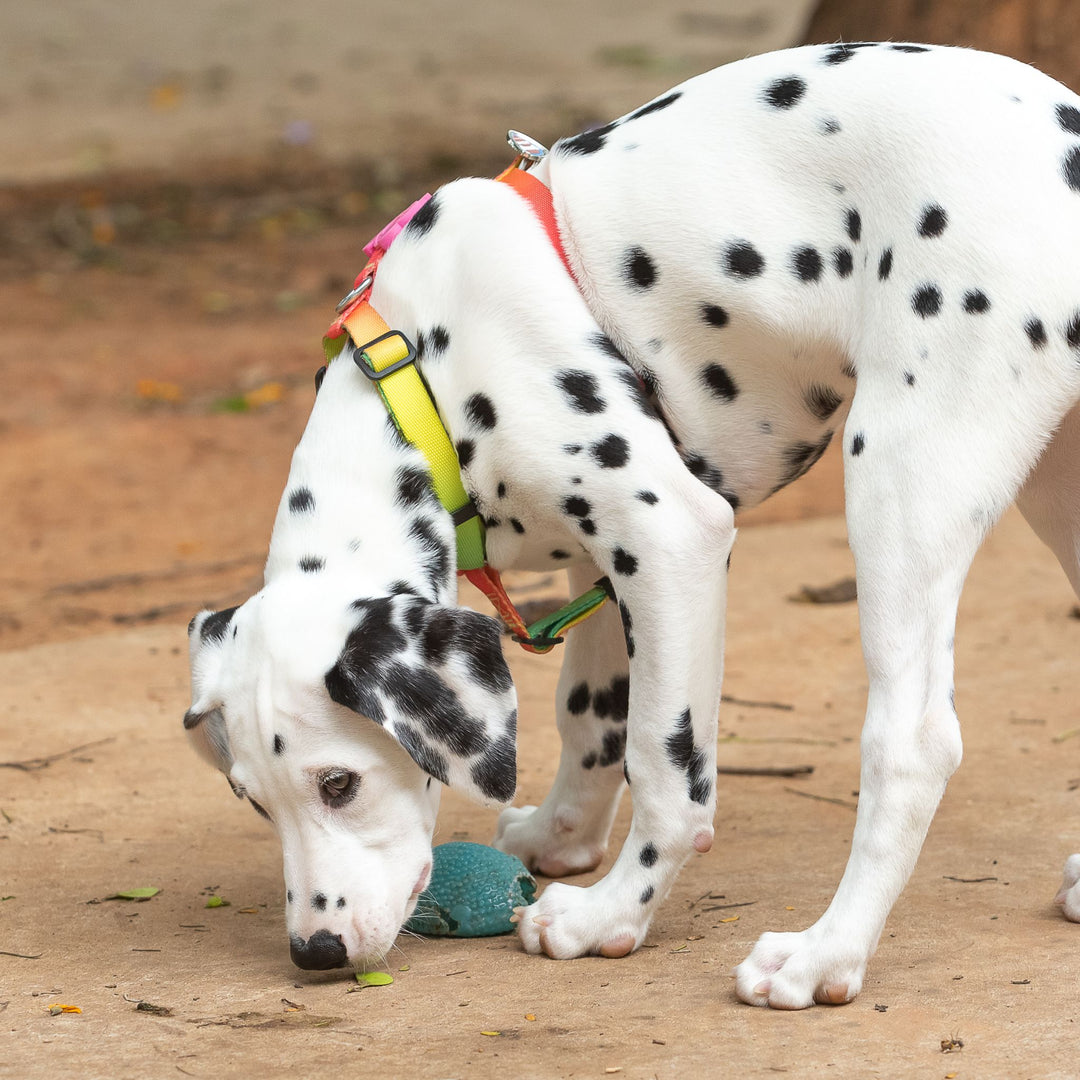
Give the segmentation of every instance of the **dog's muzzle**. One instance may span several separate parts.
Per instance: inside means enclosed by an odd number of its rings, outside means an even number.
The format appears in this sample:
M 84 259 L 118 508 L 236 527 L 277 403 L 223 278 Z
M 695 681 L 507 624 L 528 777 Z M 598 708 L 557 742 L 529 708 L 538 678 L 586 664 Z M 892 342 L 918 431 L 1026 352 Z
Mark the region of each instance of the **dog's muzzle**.
M 306 941 L 297 934 L 290 934 L 290 952 L 292 960 L 297 967 L 307 970 L 324 970 L 346 966 L 348 962 L 347 948 L 339 936 L 324 929 L 316 932 Z

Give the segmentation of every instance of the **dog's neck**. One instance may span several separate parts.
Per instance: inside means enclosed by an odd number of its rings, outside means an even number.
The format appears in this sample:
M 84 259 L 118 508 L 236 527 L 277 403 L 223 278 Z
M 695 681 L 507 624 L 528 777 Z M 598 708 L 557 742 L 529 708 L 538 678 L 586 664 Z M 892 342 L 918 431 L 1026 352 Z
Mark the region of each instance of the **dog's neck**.
M 265 569 L 266 584 L 282 573 L 331 574 L 350 595 L 376 596 L 409 589 L 440 601 L 453 589 L 454 539 L 451 518 L 432 496 L 419 497 L 412 506 L 408 499 L 424 486 L 407 482 L 411 470 L 427 471 L 421 454 L 401 439 L 375 387 L 356 367 L 348 350 L 329 365 L 306 428 L 292 458 L 288 482 L 279 505 Z M 449 574 L 433 573 L 434 541 L 448 551 Z

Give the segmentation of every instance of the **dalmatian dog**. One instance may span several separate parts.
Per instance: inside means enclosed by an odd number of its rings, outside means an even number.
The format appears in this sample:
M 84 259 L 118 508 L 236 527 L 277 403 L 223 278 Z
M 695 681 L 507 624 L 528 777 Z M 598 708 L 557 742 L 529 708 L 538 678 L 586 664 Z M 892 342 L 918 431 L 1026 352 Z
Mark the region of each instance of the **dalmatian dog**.
M 634 808 L 628 837 L 606 876 L 587 888 L 555 882 L 517 916 L 524 950 L 557 958 L 625 955 L 638 947 L 685 860 L 712 845 L 727 572 L 737 516 L 805 473 L 835 437 L 843 441 L 848 531 L 856 562 L 862 643 L 869 680 L 858 813 L 848 865 L 828 910 L 802 933 L 765 933 L 737 971 L 737 996 L 749 1003 L 789 1009 L 852 1000 L 962 750 L 953 700 L 953 632 L 960 588 L 980 540 L 1014 499 L 1080 589 L 1080 97 L 1030 67 L 997 55 L 917 44 L 861 43 L 797 48 L 747 59 L 700 76 L 614 122 L 559 142 L 533 171 L 550 189 L 571 277 L 528 203 L 503 183 L 465 178 L 441 188 L 388 249 L 369 299 L 388 324 L 415 341 L 420 369 L 456 447 L 466 488 L 484 518 L 491 566 L 567 572 L 573 591 L 609 577 L 616 599 L 568 636 L 555 705 L 563 756 L 543 805 L 503 809 L 494 842 L 550 877 L 593 870 L 603 859 L 617 803 L 628 785 Z M 499 805 L 515 792 L 515 695 L 493 618 L 456 606 L 454 523 L 433 494 L 423 456 L 400 437 L 375 387 L 345 352 L 327 369 L 277 513 L 262 589 L 239 608 L 198 614 L 190 627 L 194 702 L 184 721 L 198 747 L 276 828 L 283 846 L 291 956 L 303 969 L 368 964 L 385 955 L 430 877 L 432 833 L 442 785 Z M 1058 903 L 1080 921 L 1080 855 L 1070 857 Z

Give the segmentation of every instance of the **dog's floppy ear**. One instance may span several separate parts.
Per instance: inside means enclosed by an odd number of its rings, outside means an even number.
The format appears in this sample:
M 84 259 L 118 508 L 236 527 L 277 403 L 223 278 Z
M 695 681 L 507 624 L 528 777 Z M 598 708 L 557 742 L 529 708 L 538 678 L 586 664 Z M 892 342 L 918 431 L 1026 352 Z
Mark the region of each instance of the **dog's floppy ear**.
M 508 802 L 516 788 L 516 693 L 501 649 L 499 624 L 493 619 L 466 609 L 438 606 L 411 594 L 353 602 L 351 609 L 357 620 L 325 682 L 331 699 L 374 721 L 392 735 L 424 771 L 449 786 L 484 804 Z
M 227 636 L 232 633 L 232 622 L 236 607 L 216 612 L 210 611 L 199 612 L 188 625 L 192 694 L 192 705 L 184 715 L 183 723 L 200 755 L 227 773 L 231 763 L 220 699 L 217 692 L 218 676 L 223 661 Z

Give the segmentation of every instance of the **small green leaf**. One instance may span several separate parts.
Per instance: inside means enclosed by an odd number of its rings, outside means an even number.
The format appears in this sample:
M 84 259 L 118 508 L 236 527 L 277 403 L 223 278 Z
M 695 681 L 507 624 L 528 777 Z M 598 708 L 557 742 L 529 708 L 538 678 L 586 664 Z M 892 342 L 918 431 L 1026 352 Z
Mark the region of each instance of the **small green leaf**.
M 211 895 L 207 900 L 205 907 L 208 908 L 216 908 L 230 906 L 230 902 L 216 895 Z
M 118 899 L 142 901 L 147 900 L 161 892 L 160 888 L 154 887 L 141 887 L 117 892 L 106 899 Z
M 387 973 L 381 972 L 357 972 L 355 977 L 357 982 L 364 985 L 373 986 L 380 986 L 392 984 L 394 981 L 393 977 Z

